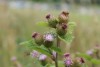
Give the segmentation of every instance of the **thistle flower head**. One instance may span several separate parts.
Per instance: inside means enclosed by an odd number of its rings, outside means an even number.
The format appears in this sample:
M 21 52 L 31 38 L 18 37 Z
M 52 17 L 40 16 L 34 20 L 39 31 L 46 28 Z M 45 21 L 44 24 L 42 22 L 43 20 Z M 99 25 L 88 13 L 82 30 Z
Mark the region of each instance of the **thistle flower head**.
M 66 58 L 65 62 L 64 60 L 65 66 L 71 66 L 72 64 L 73 63 L 71 58 Z
M 39 56 L 39 52 L 38 52 L 35 50 L 34 50 L 30 53 L 31 57 L 33 57 L 34 58 Z
M 41 61 L 46 60 L 47 56 L 43 54 L 42 53 L 39 57 L 40 62 Z
M 50 41 L 50 42 L 54 40 L 54 35 L 50 33 L 48 33 L 44 35 L 44 40 L 46 41 Z

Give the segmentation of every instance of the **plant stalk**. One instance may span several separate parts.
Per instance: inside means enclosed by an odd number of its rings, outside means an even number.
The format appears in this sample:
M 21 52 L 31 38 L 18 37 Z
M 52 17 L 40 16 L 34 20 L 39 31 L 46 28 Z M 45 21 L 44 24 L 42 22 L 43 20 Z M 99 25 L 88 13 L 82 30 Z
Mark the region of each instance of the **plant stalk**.
M 58 67 L 58 53 L 56 53 L 55 63 L 55 67 Z M 57 47 L 60 47 L 60 40 L 58 36 L 57 37 Z

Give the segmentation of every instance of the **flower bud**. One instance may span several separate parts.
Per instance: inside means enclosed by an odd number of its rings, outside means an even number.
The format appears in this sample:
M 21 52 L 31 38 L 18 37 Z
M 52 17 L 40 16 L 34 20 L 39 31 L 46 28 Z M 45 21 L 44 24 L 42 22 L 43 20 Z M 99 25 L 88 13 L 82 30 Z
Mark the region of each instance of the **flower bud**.
M 64 54 L 65 59 L 66 58 L 70 57 L 70 53 L 65 53 L 67 54 Z
M 47 56 L 43 54 L 42 53 L 39 57 L 39 59 L 42 65 L 45 66 L 47 63 L 46 58 L 47 60 Z
M 33 33 L 32 37 L 34 38 L 35 42 L 39 45 L 43 44 L 43 35 L 40 34 L 35 32 L 36 33 Z
M 80 58 L 80 62 L 81 64 L 85 63 L 84 59 L 82 58 Z
M 58 34 L 62 36 L 66 34 L 67 32 L 67 24 L 65 23 L 61 23 L 63 24 L 57 24 L 56 28 L 57 26 L 57 29 L 56 30 Z
M 58 22 L 57 20 L 53 18 L 49 13 L 46 17 L 46 18 L 48 21 L 49 26 L 53 28 L 56 28 L 56 26 Z
M 50 33 L 48 33 L 44 35 L 44 46 L 48 48 L 52 46 L 53 44 L 54 39 L 54 35 Z
M 60 22 L 58 23 L 68 23 L 68 21 L 69 15 L 68 17 L 69 13 L 64 11 L 59 15 L 59 17 L 58 18 Z

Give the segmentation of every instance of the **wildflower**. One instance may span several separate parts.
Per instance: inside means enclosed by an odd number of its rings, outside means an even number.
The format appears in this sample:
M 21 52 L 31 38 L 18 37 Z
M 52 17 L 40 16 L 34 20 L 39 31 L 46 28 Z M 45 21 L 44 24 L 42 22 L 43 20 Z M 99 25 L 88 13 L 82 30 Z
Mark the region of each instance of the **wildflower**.
M 69 13 L 64 11 L 59 15 L 59 17 L 58 18 L 61 24 L 62 23 L 68 23 L 68 20 L 69 16 L 68 18 Z
M 39 57 L 39 59 L 42 65 L 45 66 L 47 63 L 46 58 L 47 60 L 47 56 L 43 54 L 42 53 Z
M 52 16 L 49 14 L 46 16 L 46 18 L 48 21 L 49 26 L 53 28 L 56 28 L 57 23 L 58 23 L 57 19 L 56 19 Z
M 48 33 L 45 35 L 44 36 L 45 41 L 53 41 L 54 39 L 54 38 L 53 34 L 49 33 Z
M 55 58 L 56 58 L 56 52 L 54 50 L 52 53 Z
M 72 64 L 73 63 L 71 58 L 66 58 L 66 60 L 64 62 L 66 67 L 70 67 Z
M 36 32 L 35 33 L 34 32 L 32 36 L 37 44 L 40 45 L 43 43 L 43 35 Z
M 34 50 L 30 53 L 31 57 L 36 58 L 34 57 L 39 57 L 39 52 L 38 52 L 35 50 Z
M 57 29 L 56 29 L 58 34 L 61 35 L 61 36 L 66 34 L 67 32 L 67 27 L 68 27 L 66 23 L 61 23 L 63 24 L 57 24 Z
M 51 47 L 53 44 L 54 39 L 54 35 L 52 33 L 48 33 L 44 35 L 44 46 L 47 47 Z
M 46 60 L 47 56 L 43 54 L 42 53 L 39 57 L 40 62 L 41 61 Z
M 95 50 L 90 49 L 92 50 L 88 50 L 86 53 L 86 54 L 91 55 L 93 55 L 94 51 Z

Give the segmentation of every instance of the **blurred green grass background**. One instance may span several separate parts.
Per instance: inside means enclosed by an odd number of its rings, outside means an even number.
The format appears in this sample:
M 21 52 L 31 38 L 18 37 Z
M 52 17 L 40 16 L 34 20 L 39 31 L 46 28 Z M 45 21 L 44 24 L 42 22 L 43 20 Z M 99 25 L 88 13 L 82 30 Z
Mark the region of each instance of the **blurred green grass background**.
M 11 63 L 11 58 L 12 56 L 16 56 L 18 58 L 19 62 L 22 66 L 23 67 L 38 67 L 36 63 L 33 63 L 33 61 L 30 57 L 29 58 L 26 54 L 28 50 L 24 48 L 19 46 L 20 43 L 27 40 L 31 39 L 31 37 L 32 33 L 36 31 L 39 32 L 45 32 L 45 30 L 48 30 L 44 27 L 39 27 L 35 25 L 35 23 L 43 21 L 46 22 L 45 15 L 49 13 L 54 14 L 52 15 L 56 16 L 60 13 L 61 13 L 62 10 L 52 10 L 42 11 L 30 9 L 9 9 L 7 10 L 0 8 L 0 67 L 14 67 L 12 61 Z M 75 37 L 71 45 L 71 52 L 87 52 L 85 51 L 91 48 L 95 46 L 93 45 L 100 44 L 100 15 L 97 13 L 95 13 L 91 15 L 86 14 L 88 15 L 83 15 L 78 12 L 74 11 L 74 9 L 72 10 L 70 10 L 70 21 L 72 21 L 76 22 L 77 25 L 75 29 L 74 34 Z M 65 47 L 64 45 L 61 47 Z M 67 48 L 66 46 L 65 51 Z

